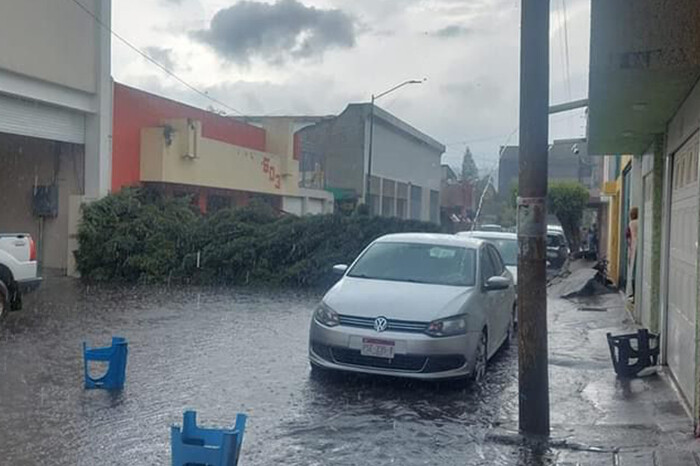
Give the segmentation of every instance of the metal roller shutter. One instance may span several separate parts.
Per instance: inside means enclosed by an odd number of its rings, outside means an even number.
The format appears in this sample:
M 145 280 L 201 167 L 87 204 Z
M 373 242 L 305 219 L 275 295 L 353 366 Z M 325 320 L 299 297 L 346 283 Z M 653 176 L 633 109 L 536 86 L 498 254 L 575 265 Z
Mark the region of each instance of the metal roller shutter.
M 667 358 L 669 366 L 687 400 L 693 406 L 695 395 L 695 353 L 696 349 L 697 277 L 698 205 L 698 138 L 697 134 L 674 155 L 673 164 L 671 206 L 670 248 L 668 288 L 667 335 Z
M 83 144 L 85 140 L 85 117 L 83 113 L 62 108 L 0 94 L 0 132 L 66 142 Z

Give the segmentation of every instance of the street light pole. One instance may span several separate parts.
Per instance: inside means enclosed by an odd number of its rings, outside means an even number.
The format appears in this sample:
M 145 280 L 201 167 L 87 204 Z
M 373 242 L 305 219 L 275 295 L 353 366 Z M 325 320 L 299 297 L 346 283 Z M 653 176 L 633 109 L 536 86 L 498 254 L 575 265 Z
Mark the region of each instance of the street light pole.
M 548 170 L 549 41 L 550 0 L 522 0 L 521 21 L 520 135 L 518 222 L 518 241 L 519 249 L 518 272 L 518 336 L 519 396 L 519 429 L 524 434 L 548 437 L 550 429 L 548 368 L 546 272 L 546 205 Z
M 369 137 L 368 160 L 368 166 L 367 170 L 365 203 L 368 207 L 370 215 L 373 214 L 370 194 L 371 192 L 371 178 L 372 168 L 373 146 L 374 119 L 375 111 L 375 96 L 373 93 L 371 97 L 370 118 L 370 132 Z
M 375 116 L 375 101 L 380 98 L 389 94 L 407 85 L 414 84 L 421 84 L 427 80 L 427 77 L 422 80 L 407 80 L 377 95 L 372 94 L 371 98 L 370 115 L 370 132 L 369 136 L 368 159 L 366 183 L 365 196 L 365 203 L 368 207 L 371 215 L 372 208 L 370 194 L 371 196 L 371 177 L 372 169 L 373 147 L 374 120 Z

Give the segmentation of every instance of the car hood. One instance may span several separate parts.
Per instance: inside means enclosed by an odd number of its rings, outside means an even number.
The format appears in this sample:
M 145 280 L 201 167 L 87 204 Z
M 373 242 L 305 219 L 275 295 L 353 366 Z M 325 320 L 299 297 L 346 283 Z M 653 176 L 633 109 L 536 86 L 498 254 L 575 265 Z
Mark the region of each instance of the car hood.
M 508 265 L 504 267 L 511 273 L 514 285 L 517 286 L 517 266 Z
M 372 318 L 382 316 L 392 319 L 416 321 L 429 321 L 461 313 L 468 298 L 474 291 L 474 287 L 466 287 L 379 280 L 344 277 L 325 295 L 323 301 L 338 314 Z

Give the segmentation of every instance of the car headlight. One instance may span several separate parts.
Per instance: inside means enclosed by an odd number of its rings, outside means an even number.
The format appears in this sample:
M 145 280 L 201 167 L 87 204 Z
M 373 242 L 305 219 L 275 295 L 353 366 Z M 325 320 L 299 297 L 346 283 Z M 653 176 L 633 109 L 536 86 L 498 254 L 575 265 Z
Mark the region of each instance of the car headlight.
M 339 318 L 338 314 L 325 304 L 321 303 L 317 308 L 314 314 L 314 319 L 318 322 L 324 325 L 329 327 L 333 327 L 339 325 Z
M 430 323 L 426 331 L 427 334 L 434 337 L 442 337 L 465 334 L 467 330 L 467 319 L 466 315 L 461 315 L 444 319 L 436 320 Z

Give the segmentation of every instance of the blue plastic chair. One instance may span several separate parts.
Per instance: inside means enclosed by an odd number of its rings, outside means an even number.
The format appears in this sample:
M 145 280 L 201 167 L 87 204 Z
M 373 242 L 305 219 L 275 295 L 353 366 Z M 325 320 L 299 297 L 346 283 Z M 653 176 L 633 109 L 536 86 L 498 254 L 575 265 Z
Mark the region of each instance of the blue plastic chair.
M 234 428 L 230 429 L 201 428 L 196 425 L 196 411 L 185 411 L 183 417 L 183 424 L 182 429 L 174 424 L 171 428 L 171 449 L 173 466 L 188 466 L 195 465 L 218 466 L 237 466 L 245 429 L 247 416 L 243 414 L 237 414 Z
M 103 348 L 88 348 L 86 343 L 83 342 L 85 383 L 85 389 L 91 389 L 100 388 L 110 390 L 118 390 L 123 388 L 125 381 L 128 347 L 127 339 L 120 337 L 112 337 L 112 346 Z M 108 368 L 106 373 L 102 377 L 92 378 L 89 372 L 89 361 L 95 361 L 108 362 Z

